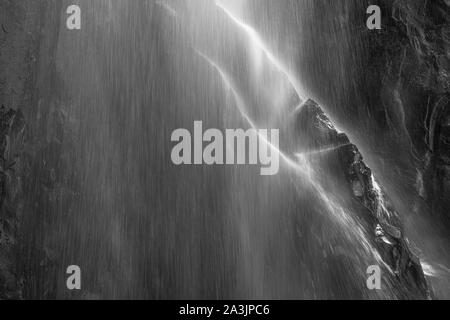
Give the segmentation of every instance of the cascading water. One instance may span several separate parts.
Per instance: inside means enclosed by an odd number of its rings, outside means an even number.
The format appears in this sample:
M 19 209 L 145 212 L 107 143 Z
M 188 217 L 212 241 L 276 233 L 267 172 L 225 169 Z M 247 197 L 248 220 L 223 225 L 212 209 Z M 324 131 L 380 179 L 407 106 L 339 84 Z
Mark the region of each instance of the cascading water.
M 356 12 L 365 12 L 366 1 L 350 0 L 344 5 L 328 0 L 277 1 L 227 0 L 79 0 L 83 15 L 83 28 L 75 33 L 62 26 L 52 45 L 43 46 L 39 64 L 54 91 L 39 89 L 33 94 L 40 103 L 35 119 L 44 129 L 37 129 L 44 167 L 36 165 L 37 185 L 48 176 L 56 181 L 28 197 L 28 208 L 37 203 L 48 211 L 44 222 L 24 237 L 24 253 L 40 263 L 21 262 L 28 281 L 27 296 L 35 298 L 68 297 L 64 280 L 42 270 L 57 270 L 75 263 L 83 270 L 85 287 L 82 298 L 289 299 L 428 298 L 429 293 L 410 247 L 382 188 L 386 184 L 392 192 L 392 206 L 404 213 L 402 197 L 409 194 L 389 176 L 372 143 L 376 135 L 365 132 L 361 118 L 372 111 L 362 102 L 367 94 L 357 94 L 357 86 L 364 81 L 359 73 L 366 44 L 351 38 Z M 261 176 L 252 166 L 175 166 L 171 161 L 171 134 L 177 128 L 190 128 L 199 120 L 208 128 L 280 129 L 280 145 L 276 146 L 263 136 L 258 136 L 263 144 L 280 158 L 280 172 L 273 176 Z M 366 269 L 378 264 L 386 274 L 382 290 L 368 290 Z M 439 251 L 423 263 L 427 276 L 436 276 L 434 259 Z M 353 143 L 359 147 L 372 171 L 367 168 Z M 413 241 L 421 245 L 429 240 L 418 236 Z M 45 47 L 56 54 L 54 58 L 47 58 Z M 46 150 L 58 155 L 48 158 Z M 40 113 L 53 115 L 43 120 Z M 321 111 L 309 98 L 318 101 Z M 403 114 L 402 129 L 407 127 Z M 37 254 L 34 246 L 42 248 Z

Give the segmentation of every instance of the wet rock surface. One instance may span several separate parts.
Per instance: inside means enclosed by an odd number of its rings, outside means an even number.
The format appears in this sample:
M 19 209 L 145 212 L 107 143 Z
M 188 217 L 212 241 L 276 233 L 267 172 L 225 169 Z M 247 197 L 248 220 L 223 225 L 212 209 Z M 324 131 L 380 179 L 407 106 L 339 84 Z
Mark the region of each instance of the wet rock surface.
M 0 299 L 16 299 L 22 297 L 22 291 L 20 275 L 17 274 L 16 254 L 17 246 L 17 233 L 19 225 L 19 218 L 23 196 L 22 191 L 22 183 L 19 175 L 16 171 L 20 171 L 20 155 L 23 147 L 25 124 L 23 116 L 21 112 L 8 109 L 3 106 L 0 109 Z
M 326 108 L 327 114 L 353 137 L 370 158 L 372 169 L 377 170 L 394 201 L 405 203 L 404 211 L 423 216 L 438 223 L 436 228 L 449 229 L 448 213 L 450 209 L 447 195 L 448 178 L 447 163 L 444 159 L 449 146 L 442 143 L 445 130 L 441 131 L 441 124 L 445 124 L 449 109 L 450 67 L 450 13 L 448 1 L 378 0 L 374 1 L 348 1 L 348 7 L 335 4 L 336 12 L 324 11 L 322 2 L 312 1 L 313 13 L 309 16 L 305 15 L 304 29 L 314 21 L 321 21 L 316 28 L 304 41 L 304 46 L 300 50 L 299 69 L 303 71 L 312 97 Z M 366 16 L 360 15 L 370 5 L 379 5 L 382 13 L 382 30 L 370 31 L 365 27 Z M 339 19 L 329 19 L 338 13 Z M 424 200 L 427 205 L 417 205 Z M 325 1 L 329 7 L 332 1 Z M 340 41 L 335 41 L 337 33 Z
M 296 65 L 310 92 L 309 96 L 319 103 L 336 125 L 344 130 L 365 156 L 365 161 L 376 174 L 378 180 L 403 218 L 404 233 L 426 253 L 428 262 L 432 261 L 438 270 L 430 271 L 432 284 L 437 296 L 449 298 L 448 266 L 450 259 L 448 230 L 450 226 L 448 215 L 450 208 L 448 193 L 448 141 L 446 132 L 449 104 L 449 81 L 450 67 L 449 45 L 450 13 L 448 1 L 377 0 L 373 1 L 347 1 L 348 7 L 332 1 L 310 1 L 312 12 L 303 13 L 301 27 L 294 30 L 303 30 L 316 21 L 315 29 L 307 34 L 298 52 L 299 59 Z M 382 30 L 368 31 L 365 25 L 367 16 L 361 15 L 369 5 L 379 5 L 382 13 Z M 333 6 L 336 12 L 323 10 Z M 355 186 L 357 192 L 362 188 L 358 182 Z M 332 19 L 338 13 L 339 19 Z
M 20 236 L 24 204 L 23 175 L 24 162 L 23 151 L 25 144 L 25 117 L 22 111 L 23 107 L 31 105 L 31 92 L 30 88 L 33 76 L 32 70 L 36 61 L 36 53 L 35 48 L 37 32 L 36 25 L 39 15 L 40 3 L 20 0 L 15 1 L 5 0 L 0 2 L 0 146 L 0 299 L 19 299 L 23 297 L 24 278 L 19 270 L 18 253 L 21 245 Z
M 380 45 L 384 45 L 386 49 L 385 60 L 385 68 L 379 68 L 387 71 L 383 81 L 382 91 L 385 95 L 384 104 L 390 114 L 394 109 L 401 110 L 401 114 L 397 116 L 399 128 L 403 127 L 408 138 L 414 165 L 418 169 L 416 189 L 419 196 L 424 199 L 429 206 L 429 211 L 432 218 L 441 221 L 443 226 L 450 227 L 450 204 L 448 196 L 450 182 L 449 169 L 450 162 L 449 155 L 450 146 L 449 140 L 450 80 L 450 5 L 448 1 L 440 0 L 423 2 L 417 1 L 396 0 L 392 3 L 389 11 L 391 15 L 387 31 L 395 37 L 388 40 L 386 35 L 378 35 L 377 40 Z
M 361 221 L 370 240 L 376 247 L 385 265 L 388 274 L 406 289 L 406 296 L 417 298 L 432 298 L 432 293 L 428 285 L 418 257 L 410 249 L 410 245 L 403 232 L 401 217 L 392 205 L 390 200 L 376 180 L 371 170 L 365 163 L 362 155 L 356 146 L 352 144 L 345 133 L 338 132 L 318 104 L 310 100 L 303 104 L 295 117 L 295 125 L 296 135 L 300 141 L 297 145 L 297 149 L 303 154 L 309 155 L 309 161 L 313 166 L 332 174 L 323 179 L 322 184 L 337 183 L 341 193 L 355 200 L 362 205 L 362 209 L 356 207 L 351 214 Z M 341 191 L 346 188 L 347 192 Z
M 0 102 L 2 106 L 0 113 L 0 281 L 0 299 L 11 299 L 32 298 L 35 291 L 39 290 L 42 297 L 50 297 L 54 284 L 49 282 L 38 288 L 37 279 L 50 270 L 55 256 L 53 249 L 37 239 L 33 233 L 37 226 L 48 223 L 49 204 L 58 202 L 65 195 L 61 190 L 59 195 L 52 186 L 57 178 L 59 164 L 55 159 L 61 155 L 55 135 L 61 140 L 62 115 L 55 110 L 48 110 L 50 103 L 37 96 L 42 85 L 51 93 L 51 86 L 38 66 L 44 64 L 44 60 L 55 60 L 48 48 L 55 50 L 56 39 L 50 31 L 50 13 L 59 18 L 60 10 L 52 10 L 52 5 L 61 1 L 47 1 L 5 0 L 0 2 Z M 42 211 L 36 210 L 45 206 Z M 53 42 L 50 47 L 47 42 Z M 45 66 L 44 70 L 51 69 Z M 43 161 L 45 165 L 41 168 Z

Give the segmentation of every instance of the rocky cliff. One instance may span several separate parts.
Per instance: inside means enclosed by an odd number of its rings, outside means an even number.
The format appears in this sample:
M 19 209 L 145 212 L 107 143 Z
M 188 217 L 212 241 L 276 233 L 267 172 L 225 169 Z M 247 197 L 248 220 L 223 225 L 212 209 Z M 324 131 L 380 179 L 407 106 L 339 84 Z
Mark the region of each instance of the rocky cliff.
M 383 261 L 387 277 L 400 288 L 399 296 L 406 298 L 431 298 L 432 294 L 426 280 L 418 257 L 411 251 L 409 242 L 404 234 L 400 215 L 392 205 L 390 200 L 376 180 L 371 170 L 365 163 L 362 155 L 356 146 L 352 144 L 346 134 L 338 131 L 320 107 L 314 101 L 308 100 L 299 110 L 295 117 L 294 129 L 298 138 L 296 148 L 303 154 L 309 155 L 309 161 L 313 167 L 318 168 L 317 172 L 323 172 L 322 185 L 335 184 L 334 192 L 346 202 L 353 200 L 359 204 L 349 206 L 353 218 L 364 227 L 367 236 L 379 253 Z
M 403 110 L 399 127 L 404 126 L 406 136 L 410 138 L 411 151 L 418 171 L 416 187 L 417 193 L 428 203 L 432 218 L 439 219 L 446 227 L 450 226 L 450 202 L 447 195 L 450 191 L 450 159 L 449 155 L 450 145 L 450 42 L 450 4 L 447 0 L 425 1 L 415 1 L 398 0 L 387 4 L 390 14 L 386 31 L 373 37 L 376 44 L 373 50 L 381 50 L 381 45 L 385 54 L 374 60 L 375 65 L 384 64 L 378 68 L 380 73 L 384 71 L 381 89 L 386 107 L 390 106 L 398 110 Z

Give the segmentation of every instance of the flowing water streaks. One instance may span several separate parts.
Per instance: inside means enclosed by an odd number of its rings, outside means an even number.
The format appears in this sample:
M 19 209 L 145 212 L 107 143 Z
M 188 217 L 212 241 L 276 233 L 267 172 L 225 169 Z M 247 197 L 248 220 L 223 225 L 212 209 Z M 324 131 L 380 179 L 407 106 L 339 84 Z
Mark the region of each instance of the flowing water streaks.
M 298 157 L 302 155 L 316 155 L 330 152 L 335 151 L 341 148 L 351 145 L 351 143 L 344 143 L 346 144 L 335 145 L 327 147 L 323 147 L 318 149 L 302 152 L 296 153 L 294 154 Z
M 175 18 L 179 16 L 178 15 L 176 11 L 166 2 L 159 0 L 161 1 L 157 1 L 156 4 L 164 8 L 170 15 L 171 16 Z
M 335 194 L 330 194 L 326 191 L 318 180 L 316 172 L 309 162 L 306 156 L 329 152 L 333 151 L 348 144 L 346 144 L 324 148 L 303 153 L 297 153 L 290 156 L 286 154 L 268 141 L 266 137 L 258 134 L 260 139 L 270 148 L 272 152 L 277 152 L 285 164 L 288 169 L 292 170 L 296 175 L 292 178 L 294 184 L 300 180 L 308 182 L 319 197 L 329 213 L 331 218 L 338 223 L 347 238 L 360 246 L 363 250 L 363 256 L 375 258 L 376 262 L 383 266 L 392 274 L 394 274 L 390 267 L 384 262 L 379 253 L 367 237 L 367 234 L 363 227 L 356 221 L 350 212 L 341 205 Z M 223 5 L 220 1 L 216 1 L 216 6 L 222 10 L 235 24 L 247 34 L 250 42 L 250 46 L 255 55 L 262 53 L 266 56 L 268 61 L 281 73 L 286 77 L 301 101 L 294 113 L 301 109 L 304 104 L 307 100 L 304 93 L 303 87 L 284 65 L 283 63 L 279 61 L 262 40 L 258 33 L 250 26 L 242 21 Z M 248 124 L 259 133 L 258 128 L 248 114 L 244 100 L 235 87 L 233 82 L 224 69 L 204 53 L 198 50 L 195 50 L 197 54 L 205 60 L 212 67 L 217 71 L 228 90 L 230 90 L 235 100 L 237 109 Z M 378 196 L 379 208 L 387 212 L 381 193 L 381 189 L 372 176 L 373 182 Z M 172 17 L 178 17 L 176 11 L 166 4 L 158 3 L 167 10 Z
M 222 4 L 221 1 L 216 1 L 216 5 L 226 13 L 232 21 L 248 35 L 253 47 L 254 51 L 261 50 L 266 56 L 269 60 L 280 72 L 284 74 L 289 81 L 296 92 L 298 96 L 301 101 L 305 101 L 306 94 L 305 96 L 304 92 L 305 92 L 303 88 L 299 82 L 289 71 L 275 56 L 269 49 L 262 40 L 258 33 L 250 26 L 242 21 L 237 17 Z
M 366 254 L 373 256 L 378 263 L 385 265 L 388 270 L 392 271 L 387 264 L 386 265 L 378 252 L 372 245 L 367 238 L 363 229 L 337 201 L 327 194 L 315 177 L 315 172 L 304 155 L 297 154 L 297 161 L 295 161 L 268 141 L 266 137 L 259 135 L 260 139 L 270 147 L 273 152 L 277 152 L 288 168 L 293 170 L 302 181 L 308 181 L 317 193 L 331 215 L 345 231 L 346 236 L 355 236 L 357 241 L 364 250 Z M 245 112 L 245 106 L 243 100 L 233 86 L 232 82 L 220 66 L 211 59 L 201 52 L 197 51 L 199 55 L 205 59 L 219 74 L 227 87 L 233 94 L 236 100 L 238 110 L 251 127 L 259 132 L 258 129 Z
M 371 176 L 371 180 L 372 184 L 377 196 L 377 216 L 383 216 L 383 212 L 385 214 L 389 217 L 391 217 L 391 213 L 386 207 L 386 205 L 384 201 L 384 196 L 382 190 L 380 186 L 373 175 L 373 173 Z

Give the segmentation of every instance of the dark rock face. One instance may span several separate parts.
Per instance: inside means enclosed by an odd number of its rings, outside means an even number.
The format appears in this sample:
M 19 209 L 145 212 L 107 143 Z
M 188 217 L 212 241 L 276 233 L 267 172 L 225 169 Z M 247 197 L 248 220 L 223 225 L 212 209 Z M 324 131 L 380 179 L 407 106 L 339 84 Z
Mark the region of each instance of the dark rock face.
M 431 298 L 431 294 L 426 281 L 419 259 L 411 252 L 408 242 L 402 231 L 401 218 L 382 189 L 375 180 L 371 170 L 363 161 L 363 157 L 356 146 L 352 144 L 344 133 L 339 133 L 319 106 L 310 99 L 302 106 L 295 119 L 296 136 L 300 141 L 296 147 L 306 154 L 311 154 L 309 161 L 314 164 L 318 164 L 326 174 L 324 181 L 331 180 L 338 183 L 342 189 L 341 193 L 343 198 L 349 197 L 360 203 L 365 210 L 355 209 L 353 213 L 359 220 L 363 221 L 362 225 L 366 226 L 366 232 L 378 251 L 390 274 L 406 291 L 406 297 L 421 298 Z
M 450 71 L 450 2 L 443 0 L 424 1 L 416 0 L 369 0 L 346 1 L 346 6 L 325 1 L 310 1 L 312 13 L 306 13 L 301 17 L 305 21 L 299 29 L 303 29 L 314 23 L 315 28 L 305 38 L 298 64 L 312 97 L 325 107 L 328 115 L 340 126 L 344 127 L 370 158 L 372 169 L 378 172 L 393 201 L 405 204 L 400 210 L 436 222 L 436 228 L 442 227 L 442 234 L 448 234 L 450 205 L 447 197 L 448 173 L 445 153 L 448 148 L 441 126 L 447 122 L 449 105 Z M 382 29 L 373 31 L 366 30 L 367 16 L 363 14 L 369 5 L 379 5 L 382 13 Z M 337 14 L 339 18 L 331 19 Z M 424 202 L 428 205 L 417 205 Z M 334 6 L 336 10 L 328 10 Z
M 17 112 L 2 106 L 0 110 L 0 299 L 16 299 L 22 296 L 20 282 L 16 273 L 17 269 L 15 258 L 15 251 L 17 244 L 16 240 L 22 197 L 22 188 L 20 176 L 17 171 L 20 166 L 20 160 L 19 156 L 23 147 L 25 124 L 23 117 L 20 111 Z
M 0 112 L 0 295 L 0 299 L 36 298 L 32 289 L 38 287 L 36 279 L 48 272 L 52 251 L 43 244 L 40 237 L 36 237 L 34 232 L 40 225 L 48 224 L 49 200 L 56 202 L 64 197 L 53 191 L 56 179 L 60 179 L 57 160 L 60 155 L 56 139 L 62 139 L 63 121 L 61 113 L 50 109 L 53 105 L 42 99 L 38 92 L 39 88 L 45 87 L 49 93 L 53 89 L 42 70 L 49 72 L 54 70 L 45 65 L 39 69 L 39 65 L 43 65 L 42 57 L 54 62 L 57 40 L 57 36 L 52 36 L 58 29 L 62 3 L 58 1 L 44 1 L 8 0 L 0 2 L 0 103 L 6 105 Z M 52 292 L 53 283 L 48 283 L 42 292 Z M 49 141 L 48 136 L 57 136 L 53 141 Z M 57 19 L 56 24 L 49 17 Z
M 434 108 L 429 123 L 429 128 L 426 137 L 428 142 L 429 150 L 425 156 L 425 162 L 422 179 L 423 183 L 419 185 L 419 194 L 426 199 L 434 216 L 448 225 L 450 222 L 450 215 L 449 217 L 450 208 L 450 175 L 450 101 L 448 96 L 443 96 Z
M 388 30 L 393 32 L 396 36 L 389 41 L 385 39 L 382 43 L 390 44 L 386 62 L 398 68 L 397 76 L 393 71 L 389 72 L 384 87 L 384 91 L 388 93 L 406 108 L 404 117 L 406 129 L 410 136 L 412 150 L 417 158 L 418 175 L 417 192 L 429 205 L 432 216 L 439 219 L 445 225 L 450 226 L 450 203 L 448 196 L 450 181 L 449 135 L 450 101 L 450 9 L 448 1 L 440 0 L 426 2 L 398 0 L 392 4 L 392 19 Z M 395 81 L 398 85 L 389 87 Z
M 403 226 L 410 239 L 422 249 L 423 257 L 437 265 L 445 266 L 444 271 L 435 273 L 430 279 L 437 297 L 448 297 L 448 278 L 449 250 L 450 201 L 448 195 L 448 135 L 450 54 L 449 43 L 450 18 L 449 1 L 439 0 L 430 1 L 410 0 L 366 0 L 346 1 L 346 7 L 326 0 L 309 2 L 313 10 L 302 15 L 300 31 L 314 23 L 315 28 L 308 32 L 299 51 L 298 68 L 311 97 L 320 103 L 328 115 L 338 127 L 345 128 L 346 133 L 364 154 L 368 163 L 404 220 Z M 379 5 L 382 12 L 382 29 L 370 31 L 366 28 L 367 16 L 363 14 L 369 5 Z M 329 19 L 338 12 L 339 19 Z M 334 5 L 335 11 L 327 11 Z
M 408 41 L 409 48 L 407 47 L 405 42 L 399 42 L 405 49 L 411 49 L 415 54 L 415 58 L 418 62 L 415 81 L 424 87 L 437 93 L 445 94 L 449 92 L 450 88 L 450 72 L 449 55 L 448 51 L 450 47 L 450 25 L 449 2 L 444 0 L 431 1 L 424 3 L 417 1 L 398 0 L 393 2 L 392 7 L 392 17 L 395 22 L 390 26 L 397 31 L 398 37 Z

